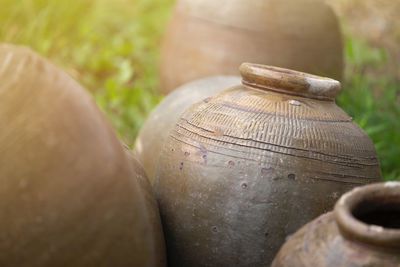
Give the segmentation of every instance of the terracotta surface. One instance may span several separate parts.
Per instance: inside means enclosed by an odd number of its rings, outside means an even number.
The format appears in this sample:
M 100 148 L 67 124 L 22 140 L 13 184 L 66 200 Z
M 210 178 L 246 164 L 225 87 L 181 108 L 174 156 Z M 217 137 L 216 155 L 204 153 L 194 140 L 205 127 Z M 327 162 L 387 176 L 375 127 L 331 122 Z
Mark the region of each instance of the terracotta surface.
M 151 189 L 138 162 L 129 156 L 116 137 L 91 98 L 81 86 L 63 72 L 27 48 L 5 45 L 0 45 L 0 140 L 1 147 L 0 160 L 0 265 L 5 267 L 26 266 L 34 267 L 91 266 L 165 266 L 165 251 L 161 226 L 155 200 L 151 194 Z
M 356 186 L 381 180 L 381 174 L 374 146 L 368 137 L 333 100 L 340 87 L 340 83 L 334 80 L 288 70 L 260 65 L 244 64 L 241 68 L 244 85 L 237 86 L 193 106 L 184 113 L 171 133 L 161 153 L 155 187 L 167 242 L 168 259 L 171 266 L 268 266 L 287 236 L 293 233 L 306 223 L 331 209 L 341 194 Z
M 179 0 L 177 4 L 166 32 L 162 47 L 160 72 L 162 89 L 164 93 L 170 92 L 178 86 L 195 79 L 212 75 L 238 75 L 237 67 L 243 62 L 251 62 L 279 66 L 331 77 L 341 80 L 343 69 L 343 57 L 342 38 L 338 20 L 331 8 L 321 0 L 304 0 L 292 1 L 270 0 L 251 0 L 247 1 L 239 0 Z
M 165 140 L 168 136 L 170 131 L 175 125 L 182 113 L 193 104 L 213 95 L 229 87 L 240 84 L 241 80 L 239 76 L 214 76 L 194 81 L 184 85 L 169 94 L 152 112 L 141 129 L 136 140 L 134 152 L 135 152 L 139 160 L 143 165 L 147 175 L 151 183 L 154 181 L 158 158 Z
M 337 202 L 334 211 L 322 216 L 305 226 L 290 238 L 282 248 L 271 267 L 312 267 L 316 266 L 325 267 L 400 267 L 400 182 L 387 182 L 389 183 L 376 184 L 358 188 L 346 194 Z

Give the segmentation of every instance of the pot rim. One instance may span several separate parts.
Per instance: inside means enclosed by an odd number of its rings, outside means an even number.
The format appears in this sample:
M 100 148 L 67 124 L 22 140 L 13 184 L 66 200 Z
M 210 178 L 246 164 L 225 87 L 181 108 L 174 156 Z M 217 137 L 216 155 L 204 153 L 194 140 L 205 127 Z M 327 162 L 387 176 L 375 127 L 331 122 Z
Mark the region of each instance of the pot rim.
M 333 101 L 338 93 L 341 89 L 341 84 L 339 81 L 329 78 L 315 75 L 299 71 L 273 66 L 249 63 L 244 63 L 239 67 L 242 78 L 243 85 L 265 90 L 292 95 L 316 99 Z
M 356 218 L 353 212 L 363 203 L 370 203 L 376 201 L 376 203 L 382 202 L 382 198 L 388 200 L 388 202 L 381 205 L 400 205 L 400 182 L 387 182 L 385 183 L 378 183 L 356 188 L 342 196 L 335 206 L 334 211 L 335 220 L 342 235 L 349 240 L 353 240 L 376 246 L 388 248 L 400 249 L 400 228 L 386 228 L 382 226 L 372 224 L 368 224 Z

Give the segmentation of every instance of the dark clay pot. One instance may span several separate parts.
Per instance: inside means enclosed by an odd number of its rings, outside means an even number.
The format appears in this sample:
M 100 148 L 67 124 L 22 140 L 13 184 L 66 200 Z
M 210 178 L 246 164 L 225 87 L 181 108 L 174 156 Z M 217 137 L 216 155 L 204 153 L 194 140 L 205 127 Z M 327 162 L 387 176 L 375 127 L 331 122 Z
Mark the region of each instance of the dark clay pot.
M 301 229 L 289 239 L 281 249 L 273 263 L 272 267 L 312 267 L 316 266 L 323 267 L 400 267 L 400 182 L 388 182 L 357 188 L 346 194 L 337 202 L 334 211 L 321 216 Z
M 229 87 L 240 84 L 241 80 L 239 76 L 215 76 L 194 81 L 184 85 L 169 94 L 152 112 L 141 129 L 136 140 L 134 152 L 135 152 L 139 160 L 143 165 L 150 182 L 153 183 L 155 175 L 158 158 L 165 140 L 176 123 L 184 111 L 193 104 L 218 93 Z
M 243 85 L 235 87 L 193 106 L 184 113 L 171 133 L 161 153 L 155 187 L 167 242 L 168 259 L 171 266 L 268 266 L 287 236 L 309 221 L 330 210 L 340 195 L 358 185 L 379 181 L 381 174 L 373 143 L 348 115 L 335 104 L 334 99 L 341 86 L 338 81 L 280 68 L 250 64 L 242 64 Z
M 134 266 L 163 267 L 166 263 L 164 242 L 157 204 L 151 192 L 151 188 L 139 163 L 126 152 L 91 98 L 82 87 L 62 71 L 28 49 L 9 45 L 0 45 L 0 144 L 1 149 L 0 158 L 0 266 L 8 267 L 21 266 L 39 267 L 86 266 Z
M 213 75 L 238 75 L 237 67 L 243 62 L 251 62 L 289 68 L 334 78 L 341 81 L 343 70 L 343 55 L 342 38 L 338 20 L 332 9 L 322 0 L 301 0 L 293 1 L 271 0 L 178 0 L 175 10 L 166 32 L 162 47 L 160 72 L 161 78 L 161 86 L 164 93 L 168 93 L 180 85 L 192 80 Z

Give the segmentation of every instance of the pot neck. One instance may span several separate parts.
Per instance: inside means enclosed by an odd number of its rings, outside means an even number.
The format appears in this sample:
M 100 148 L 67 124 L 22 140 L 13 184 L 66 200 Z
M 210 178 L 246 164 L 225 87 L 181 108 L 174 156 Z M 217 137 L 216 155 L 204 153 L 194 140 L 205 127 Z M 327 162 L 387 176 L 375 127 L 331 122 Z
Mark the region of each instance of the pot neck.
M 339 81 L 302 72 L 277 67 L 262 65 L 248 63 L 244 63 L 240 66 L 240 70 L 242 77 L 242 81 L 243 85 L 258 89 L 277 92 L 283 94 L 294 95 L 309 98 L 322 100 L 333 101 L 338 93 L 341 89 L 341 85 Z
M 335 206 L 334 213 L 335 219 L 341 233 L 346 239 L 360 242 L 365 244 L 387 249 L 392 249 L 396 251 L 400 251 L 400 182 L 388 182 L 386 183 L 374 184 L 354 189 L 342 196 Z

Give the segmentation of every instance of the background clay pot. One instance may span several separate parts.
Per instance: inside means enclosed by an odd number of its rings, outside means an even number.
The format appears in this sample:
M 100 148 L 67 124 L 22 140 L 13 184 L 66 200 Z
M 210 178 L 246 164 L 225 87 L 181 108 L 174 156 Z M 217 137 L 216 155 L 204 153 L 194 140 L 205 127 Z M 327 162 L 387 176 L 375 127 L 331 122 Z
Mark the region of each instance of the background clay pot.
M 387 182 L 389 183 L 376 184 L 358 188 L 344 195 L 336 205 L 334 211 L 322 216 L 305 226 L 294 235 L 290 239 L 281 249 L 272 266 L 277 267 L 312 267 L 316 266 L 325 267 L 331 266 L 340 267 L 360 267 L 375 266 L 396 267 L 400 266 L 400 182 Z
M 156 202 L 151 193 L 151 189 L 138 162 L 129 156 L 119 142 L 90 97 L 77 83 L 64 73 L 28 49 L 9 45 L 0 45 L 0 144 L 1 149 L 0 158 L 0 266 L 77 266 L 165 266 L 164 243 Z
M 178 2 L 164 38 L 161 55 L 161 86 L 164 93 L 170 92 L 178 86 L 192 80 L 212 75 L 238 75 L 237 67 L 243 62 L 251 62 L 279 66 L 335 78 L 341 80 L 343 71 L 343 53 L 341 32 L 337 17 L 332 10 L 324 1 L 314 0 L 285 1 L 279 0 L 181 0 Z
M 167 242 L 168 259 L 171 266 L 268 266 L 287 236 L 312 219 L 330 210 L 340 195 L 356 186 L 380 180 L 380 169 L 373 144 L 363 131 L 334 103 L 334 97 L 340 89 L 340 83 L 334 80 L 274 67 L 249 64 L 242 64 L 241 69 L 244 84 L 225 91 L 188 109 L 177 123 L 165 144 L 160 157 L 155 187 Z
M 184 111 L 193 104 L 213 95 L 229 87 L 240 84 L 241 79 L 237 76 L 215 76 L 194 81 L 184 85 L 168 95 L 154 110 L 144 124 L 140 131 L 135 144 L 135 152 L 139 160 L 143 165 L 150 182 L 153 183 L 154 179 L 159 155 L 162 149 L 164 142 L 170 131 L 174 126 Z

